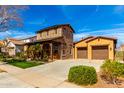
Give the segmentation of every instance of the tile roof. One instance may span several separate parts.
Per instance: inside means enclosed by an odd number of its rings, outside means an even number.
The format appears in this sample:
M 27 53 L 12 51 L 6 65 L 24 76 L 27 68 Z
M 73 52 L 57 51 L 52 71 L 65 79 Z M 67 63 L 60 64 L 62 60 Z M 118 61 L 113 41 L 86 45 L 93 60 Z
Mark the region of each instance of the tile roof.
M 86 42 L 86 43 L 98 38 L 103 38 L 112 40 L 116 41 L 117 39 L 113 37 L 109 37 L 101 36 L 89 36 L 85 38 L 84 38 L 79 41 L 75 42 L 74 44 L 78 43 L 82 41 Z
M 13 38 L 8 38 L 11 42 L 17 45 L 23 45 L 25 43 L 21 41 L 21 40 Z
M 85 38 L 83 38 L 79 41 L 75 42 L 75 44 L 81 42 L 81 41 L 85 41 L 86 43 L 86 41 L 91 39 L 95 37 L 93 36 L 89 36 Z
M 37 40 L 33 42 L 24 43 L 26 44 L 30 44 L 42 42 L 46 41 L 50 41 L 61 38 L 63 37 L 61 36 L 58 37 L 50 38 L 39 40 Z
M 64 26 L 68 26 L 73 30 L 71 31 L 75 32 L 71 25 L 69 24 L 58 24 L 60 25 L 55 25 L 44 28 L 36 32 L 36 33 L 40 33 L 40 32 L 52 29 Z
M 97 36 L 95 37 L 94 37 L 86 41 L 87 42 L 89 42 L 95 39 L 100 38 L 108 39 L 116 41 L 117 39 L 113 37 L 109 37 L 101 36 Z
M 31 39 L 32 38 L 36 38 L 38 36 L 34 36 L 30 37 L 21 39 L 19 40 Z

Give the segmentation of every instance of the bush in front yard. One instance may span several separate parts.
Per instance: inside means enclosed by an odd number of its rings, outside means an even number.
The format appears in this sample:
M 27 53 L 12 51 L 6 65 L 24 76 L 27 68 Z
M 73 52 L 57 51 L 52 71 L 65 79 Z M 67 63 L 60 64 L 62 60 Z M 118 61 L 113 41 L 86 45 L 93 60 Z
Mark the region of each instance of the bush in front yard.
M 75 66 L 70 68 L 68 76 L 68 80 L 71 82 L 73 82 L 80 85 L 91 85 L 96 83 L 97 81 L 97 74 L 95 68 L 94 67 L 79 65 L 81 66 Z
M 112 82 L 110 83 L 116 84 L 118 76 L 119 77 L 123 77 L 124 75 L 124 64 L 114 60 L 115 61 L 109 60 L 105 60 L 105 62 L 101 67 L 101 75 L 105 77 L 106 80 Z
M 26 62 L 26 60 L 24 59 L 18 59 L 14 58 L 10 59 L 4 58 L 3 61 L 4 62 L 10 63 L 15 62 Z

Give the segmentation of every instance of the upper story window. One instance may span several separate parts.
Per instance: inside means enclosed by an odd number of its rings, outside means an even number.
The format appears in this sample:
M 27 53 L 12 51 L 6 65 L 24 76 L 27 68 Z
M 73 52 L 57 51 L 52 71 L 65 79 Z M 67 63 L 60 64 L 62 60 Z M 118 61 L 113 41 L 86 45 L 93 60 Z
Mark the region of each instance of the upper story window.
M 40 37 L 42 37 L 42 33 L 40 33 Z
M 55 34 L 57 34 L 57 28 L 55 31 Z
M 49 35 L 49 31 L 47 31 L 47 37 Z
M 71 37 L 69 35 L 69 31 L 68 30 L 64 28 L 64 35 L 67 37 Z

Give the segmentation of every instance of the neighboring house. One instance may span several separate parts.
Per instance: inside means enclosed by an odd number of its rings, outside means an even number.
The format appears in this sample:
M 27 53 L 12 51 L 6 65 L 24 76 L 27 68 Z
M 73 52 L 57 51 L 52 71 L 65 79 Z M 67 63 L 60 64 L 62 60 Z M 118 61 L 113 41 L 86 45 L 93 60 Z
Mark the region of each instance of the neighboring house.
M 91 37 L 87 37 L 79 41 L 74 43 L 74 58 L 76 59 L 80 58 L 92 60 L 90 59 L 99 59 L 97 60 L 101 59 L 99 60 L 104 59 L 111 59 L 113 60 L 115 56 L 115 51 L 117 39 L 109 37 L 97 36 L 98 37 L 90 36 Z
M 73 35 L 74 31 L 72 27 L 68 24 L 64 24 L 60 25 L 56 25 L 42 29 L 41 30 L 37 32 L 37 36 L 35 37 L 37 37 L 36 41 L 26 43 L 24 47 L 25 52 L 29 46 L 32 45 L 41 44 L 41 48 L 43 48 L 44 52 L 45 50 L 48 55 L 50 60 L 51 59 L 64 59 L 73 58 Z
M 32 42 L 36 41 L 37 37 L 35 36 L 27 38 L 24 39 L 21 39 L 21 41 L 25 43 Z
M 6 52 L 7 53 L 11 56 L 17 55 L 15 54 L 18 52 L 24 51 L 23 50 L 23 46 L 24 42 L 21 41 L 13 38 L 8 38 L 4 40 L 4 46 L 2 50 L 2 52 Z
M 2 52 L 2 48 L 4 44 L 4 43 L 1 39 L 0 42 L 0 54 Z
M 123 44 L 119 47 L 118 51 L 124 51 L 124 44 Z

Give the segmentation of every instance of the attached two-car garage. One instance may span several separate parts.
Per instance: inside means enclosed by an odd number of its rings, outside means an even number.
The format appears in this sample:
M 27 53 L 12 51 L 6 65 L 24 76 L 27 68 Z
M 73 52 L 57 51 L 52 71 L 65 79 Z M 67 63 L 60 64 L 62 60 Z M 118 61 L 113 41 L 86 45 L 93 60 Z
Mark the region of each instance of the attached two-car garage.
M 91 59 L 89 60 L 93 59 L 98 60 L 111 59 L 113 60 L 115 56 L 116 41 L 117 41 L 115 38 L 105 37 L 100 36 L 96 37 L 91 36 L 86 38 L 85 38 L 75 43 L 74 48 L 74 58 L 77 59 Z
M 107 59 L 109 58 L 108 54 L 109 56 L 108 47 L 109 46 L 92 46 L 92 59 Z M 88 54 L 87 47 L 81 47 L 77 48 L 77 58 L 80 59 L 87 59 L 88 58 Z

